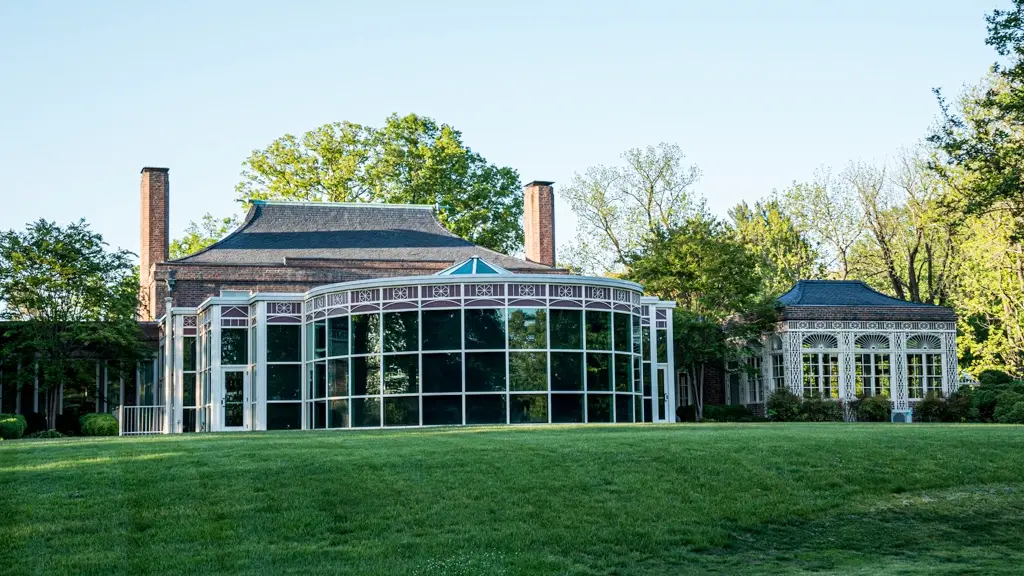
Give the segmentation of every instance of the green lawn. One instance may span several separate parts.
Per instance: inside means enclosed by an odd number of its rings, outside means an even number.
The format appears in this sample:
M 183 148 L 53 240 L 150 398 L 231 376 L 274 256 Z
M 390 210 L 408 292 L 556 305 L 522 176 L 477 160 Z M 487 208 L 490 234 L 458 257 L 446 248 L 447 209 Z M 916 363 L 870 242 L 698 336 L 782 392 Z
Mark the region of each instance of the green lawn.
M 737 424 L 707 425 L 436 429 L 386 432 L 305 432 L 0 442 L 0 574 L 366 573 L 397 574 L 627 574 L 835 572 L 865 574 L 1020 573 L 1024 564 L 1024 427 L 952 425 Z

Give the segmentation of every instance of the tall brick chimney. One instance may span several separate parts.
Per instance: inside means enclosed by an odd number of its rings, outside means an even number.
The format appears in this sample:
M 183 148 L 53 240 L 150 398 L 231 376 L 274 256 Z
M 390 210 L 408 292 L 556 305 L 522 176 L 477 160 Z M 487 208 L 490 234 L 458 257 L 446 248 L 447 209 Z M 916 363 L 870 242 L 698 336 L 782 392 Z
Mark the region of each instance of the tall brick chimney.
M 145 167 L 141 171 L 141 182 L 140 186 L 141 200 L 140 286 L 143 298 L 142 320 L 151 320 L 155 318 L 158 310 L 163 308 L 162 303 L 157 301 L 156 284 L 152 275 L 152 268 L 154 264 L 165 262 L 169 255 L 169 168 Z
M 524 197 L 524 223 L 525 251 L 526 259 L 533 262 L 550 266 L 555 266 L 554 194 L 551 181 L 533 181 L 525 186 Z

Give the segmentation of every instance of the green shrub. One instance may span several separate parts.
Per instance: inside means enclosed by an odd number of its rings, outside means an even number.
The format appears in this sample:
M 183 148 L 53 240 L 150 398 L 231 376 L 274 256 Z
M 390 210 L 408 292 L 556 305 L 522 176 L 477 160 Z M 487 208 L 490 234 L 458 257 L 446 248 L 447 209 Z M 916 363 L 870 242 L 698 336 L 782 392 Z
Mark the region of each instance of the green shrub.
M 741 405 L 704 405 L 704 419 L 712 419 L 719 422 L 752 422 L 756 419 L 748 407 Z
M 922 400 L 918 402 L 914 408 L 913 420 L 919 422 L 943 422 L 946 414 L 946 403 L 940 394 L 933 392 L 929 392 Z
M 19 414 L 0 414 L 0 438 L 7 439 L 20 439 L 24 434 L 27 424 L 25 417 Z
M 996 410 L 996 422 L 1006 424 L 1024 424 L 1024 399 L 1011 405 L 1000 404 Z
M 800 397 L 785 389 L 776 389 L 769 397 L 766 403 L 766 413 L 769 419 L 780 422 L 790 422 L 799 420 L 801 412 L 800 408 L 801 402 Z
M 857 421 L 864 422 L 889 422 L 891 418 L 891 403 L 889 398 L 884 395 L 861 395 L 855 402 L 853 408 Z
M 943 420 L 947 422 L 979 422 L 980 418 L 978 409 L 975 403 L 975 390 L 970 387 L 965 386 L 946 397 L 945 412 Z
M 64 438 L 65 435 L 56 430 L 44 430 L 25 435 L 23 438 L 30 439 L 41 439 Z
M 838 402 L 818 397 L 811 397 L 805 399 L 800 407 L 801 420 L 812 422 L 837 422 L 844 421 L 843 406 Z
M 1010 375 L 1003 371 L 990 369 L 981 372 L 978 376 L 978 380 L 981 385 L 996 386 L 1000 386 L 1012 383 L 1013 379 Z
M 112 414 L 102 413 L 88 413 L 80 416 L 80 429 L 82 434 L 86 436 L 116 436 L 119 432 L 118 422 Z

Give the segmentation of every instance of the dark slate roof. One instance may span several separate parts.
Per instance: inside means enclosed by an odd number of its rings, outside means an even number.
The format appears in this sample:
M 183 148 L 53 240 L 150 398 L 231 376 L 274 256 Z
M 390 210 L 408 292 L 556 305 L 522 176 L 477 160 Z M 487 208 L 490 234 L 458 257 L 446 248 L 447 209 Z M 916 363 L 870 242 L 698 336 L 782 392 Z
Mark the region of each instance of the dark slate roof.
M 862 281 L 802 280 L 777 300 L 783 307 L 783 317 L 789 319 L 834 319 L 850 317 L 848 319 L 904 319 L 955 320 L 954 310 L 943 306 L 905 301 L 885 295 L 871 288 Z
M 285 265 L 285 259 L 314 259 L 379 262 L 447 262 L 453 264 L 477 255 L 507 269 L 519 272 L 550 272 L 553 268 L 504 255 L 476 245 L 449 232 L 436 217 L 431 207 L 418 205 L 356 204 L 255 201 L 240 228 L 204 250 L 171 262 L 175 264 L 246 265 Z

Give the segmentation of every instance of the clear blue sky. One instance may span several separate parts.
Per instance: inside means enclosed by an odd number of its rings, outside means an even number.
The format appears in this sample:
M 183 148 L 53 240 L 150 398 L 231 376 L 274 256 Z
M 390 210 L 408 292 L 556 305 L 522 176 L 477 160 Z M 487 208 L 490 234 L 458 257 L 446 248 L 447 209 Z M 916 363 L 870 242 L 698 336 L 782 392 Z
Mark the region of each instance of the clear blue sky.
M 171 223 L 173 235 L 207 211 L 221 216 L 237 212 L 233 188 L 247 154 L 285 133 L 299 133 L 331 120 L 378 124 L 391 112 L 424 114 L 461 129 L 465 142 L 493 162 L 518 168 L 524 181 L 542 178 L 564 183 L 589 165 L 615 163 L 623 149 L 666 141 L 678 143 L 705 174 L 696 188 L 719 215 L 739 200 L 755 200 L 796 180 L 808 180 L 818 166 L 840 167 L 855 159 L 879 161 L 922 138 L 938 113 L 931 87 L 954 93 L 982 76 L 996 55 L 985 44 L 984 15 L 1007 0 L 712 1 L 610 2 L 390 2 L 74 2 L 2 0 L 0 8 L 0 229 L 17 228 L 41 217 L 65 223 L 83 216 L 115 246 L 139 249 L 138 169 L 146 165 L 171 167 Z M 559 245 L 574 233 L 574 221 L 561 200 L 557 209 Z

